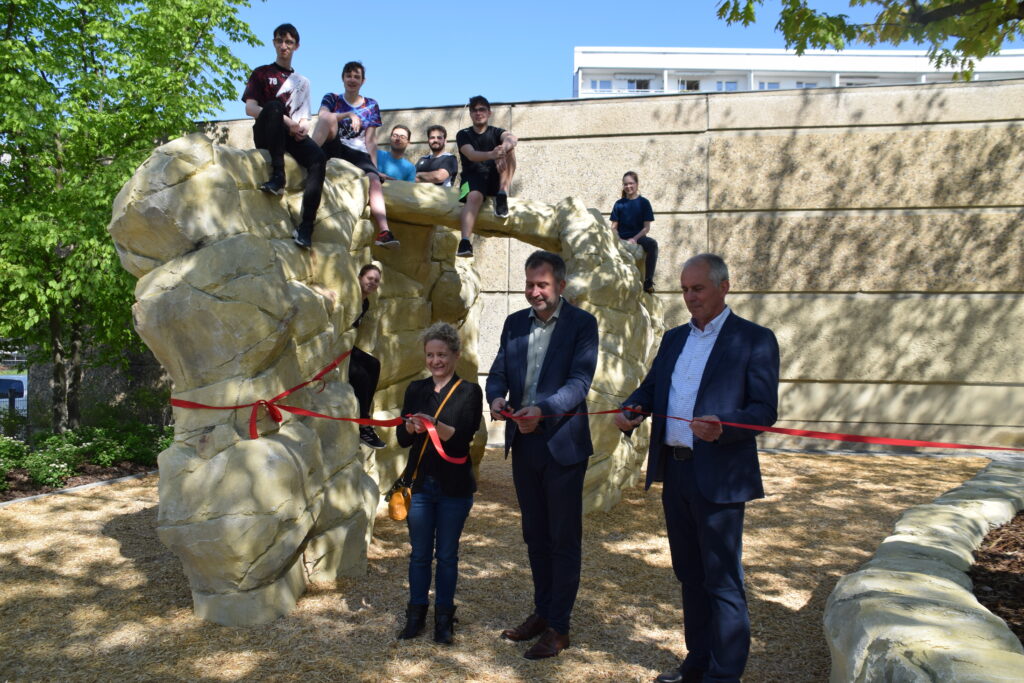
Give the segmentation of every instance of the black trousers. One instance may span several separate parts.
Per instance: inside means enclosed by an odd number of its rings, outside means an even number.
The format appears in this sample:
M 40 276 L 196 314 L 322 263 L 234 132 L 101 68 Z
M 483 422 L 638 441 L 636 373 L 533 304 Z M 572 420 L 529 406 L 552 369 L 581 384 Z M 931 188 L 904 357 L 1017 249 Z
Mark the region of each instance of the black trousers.
M 683 667 L 706 670 L 705 681 L 739 682 L 749 655 L 751 635 L 742 564 L 742 538 L 745 503 L 715 503 L 704 498 L 697 487 L 693 461 L 680 462 L 670 458 L 665 461 L 663 503 L 673 568 L 681 586 L 684 617 L 684 632 L 687 654 Z
M 379 381 L 381 366 L 379 360 L 357 347 L 353 347 L 349 362 L 349 382 L 353 389 L 359 404 L 359 418 L 369 418 L 373 399 Z
M 657 241 L 649 237 L 645 236 L 638 239 L 637 242 L 644 250 L 646 254 L 645 263 L 645 286 L 653 283 L 655 271 L 657 264 L 659 252 L 659 247 Z
M 307 175 L 302 204 L 302 223 L 312 226 L 315 221 L 317 211 L 321 203 L 327 157 L 321 148 L 308 137 L 300 141 L 293 138 L 283 120 L 286 113 L 284 104 L 278 100 L 272 100 L 263 107 L 253 126 L 253 137 L 256 148 L 267 150 L 271 157 L 272 174 L 280 173 L 284 178 L 284 153 L 291 154 L 297 163 L 307 170 Z
M 523 535 L 527 548 L 534 586 L 535 613 L 546 619 L 551 627 L 564 634 L 569 632 L 571 614 L 580 583 L 582 531 L 582 492 L 588 461 L 569 466 L 561 465 L 552 457 L 542 436 L 530 434 L 517 434 L 512 448 L 513 458 L 512 466 L 514 483 L 521 512 Z

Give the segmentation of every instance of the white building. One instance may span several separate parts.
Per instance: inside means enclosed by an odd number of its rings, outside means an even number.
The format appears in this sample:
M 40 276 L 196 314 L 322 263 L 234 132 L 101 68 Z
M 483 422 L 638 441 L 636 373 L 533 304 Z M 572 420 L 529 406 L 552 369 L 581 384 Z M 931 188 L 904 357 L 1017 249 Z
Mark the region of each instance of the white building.
M 808 51 L 798 56 L 792 50 L 770 49 L 597 47 L 574 47 L 573 97 L 595 97 L 625 95 L 759 90 L 948 82 L 953 81 L 954 69 L 937 70 L 930 64 L 925 51 L 889 50 Z M 973 76 L 975 80 L 1024 78 L 1024 50 L 1004 50 L 1001 54 L 989 57 L 977 63 Z

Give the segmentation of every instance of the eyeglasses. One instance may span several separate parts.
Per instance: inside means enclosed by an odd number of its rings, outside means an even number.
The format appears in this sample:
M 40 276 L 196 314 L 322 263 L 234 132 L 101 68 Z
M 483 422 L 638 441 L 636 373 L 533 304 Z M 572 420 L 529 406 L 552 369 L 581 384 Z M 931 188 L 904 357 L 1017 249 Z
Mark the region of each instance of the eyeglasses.
M 490 111 L 488 107 L 476 107 L 469 110 L 473 113 L 484 113 Z
M 403 139 L 408 140 L 409 136 L 402 134 L 397 133 L 393 133 L 390 138 L 397 139 Z

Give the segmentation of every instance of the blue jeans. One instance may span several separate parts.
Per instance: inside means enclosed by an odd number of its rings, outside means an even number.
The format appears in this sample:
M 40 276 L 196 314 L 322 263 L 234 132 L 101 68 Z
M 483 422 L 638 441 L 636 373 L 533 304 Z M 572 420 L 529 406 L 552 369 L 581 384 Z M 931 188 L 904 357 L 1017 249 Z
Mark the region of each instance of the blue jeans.
M 454 605 L 454 596 L 458 571 L 458 550 L 460 537 L 473 502 L 473 496 L 455 497 L 443 495 L 436 479 L 428 477 L 423 481 L 422 490 L 414 492 L 407 520 L 412 550 L 409 565 L 410 605 L 429 605 L 428 595 L 431 581 L 432 559 L 436 556 L 437 563 L 435 593 L 435 607 L 450 607 Z

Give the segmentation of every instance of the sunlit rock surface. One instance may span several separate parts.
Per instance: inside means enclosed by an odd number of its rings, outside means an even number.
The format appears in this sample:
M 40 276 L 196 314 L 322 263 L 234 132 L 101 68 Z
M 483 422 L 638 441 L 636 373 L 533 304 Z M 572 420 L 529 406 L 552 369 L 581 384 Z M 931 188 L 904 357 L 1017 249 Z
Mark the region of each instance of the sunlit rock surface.
M 980 546 L 988 531 L 1009 521 L 1024 505 L 1024 464 L 992 463 L 976 477 L 928 504 L 907 509 L 896 523 L 895 534 L 885 539 L 874 556 L 856 572 L 841 578 L 827 600 L 824 618 L 825 633 L 832 656 L 831 682 L 838 683 L 848 681 L 930 681 L 1019 681 L 1024 671 L 1024 648 L 1005 623 L 978 602 L 966 571 L 973 562 L 973 551 Z
M 195 134 L 158 148 L 117 196 L 109 229 L 124 267 L 136 277 L 135 328 L 174 381 L 174 398 L 215 406 L 239 406 L 271 398 L 307 380 L 355 344 L 379 358 L 384 366 L 374 405 L 378 418 L 397 416 L 407 383 L 424 375 L 419 333 L 432 322 L 443 320 L 459 326 L 465 346 L 457 370 L 464 377 L 477 378 L 481 282 L 471 259 L 454 259 L 460 206 L 455 190 L 393 181 L 384 185 L 389 221 L 402 246 L 392 251 L 371 247 L 375 230 L 365 213 L 367 181 L 352 165 L 331 160 L 311 251 L 298 250 L 290 236 L 300 208 L 304 172 L 287 156 L 288 191 L 282 199 L 258 191 L 269 167 L 264 153 L 217 145 Z M 309 582 L 362 574 L 379 497 L 403 467 L 406 453 L 396 447 L 391 429 L 378 429 L 390 447 L 374 452 L 361 446 L 353 423 L 284 414 L 280 424 L 258 409 L 259 439 L 249 439 L 250 408 L 213 410 L 175 408 L 175 443 L 160 455 L 160 504 L 158 534 L 183 562 L 198 616 L 226 625 L 264 623 L 290 610 Z M 508 236 L 563 254 L 569 269 L 566 297 L 598 317 L 602 350 L 590 400 L 593 411 L 615 407 L 640 381 L 660 317 L 655 298 L 641 294 L 637 261 L 641 254 L 618 241 L 601 216 L 569 198 L 552 206 L 513 198 L 508 219 L 495 219 L 488 203 L 476 227 L 479 235 Z M 646 446 L 644 429 L 627 441 L 608 420 L 592 420 L 595 450 L 585 482 L 585 509 L 606 509 L 618 502 L 622 488 L 636 482 Z M 302 389 L 279 402 L 332 416 L 355 417 L 358 410 L 344 363 L 320 382 Z M 357 270 L 375 260 L 385 273 L 367 320 L 357 331 L 350 328 L 361 307 Z M 472 457 L 482 458 L 487 432 L 482 424 Z

